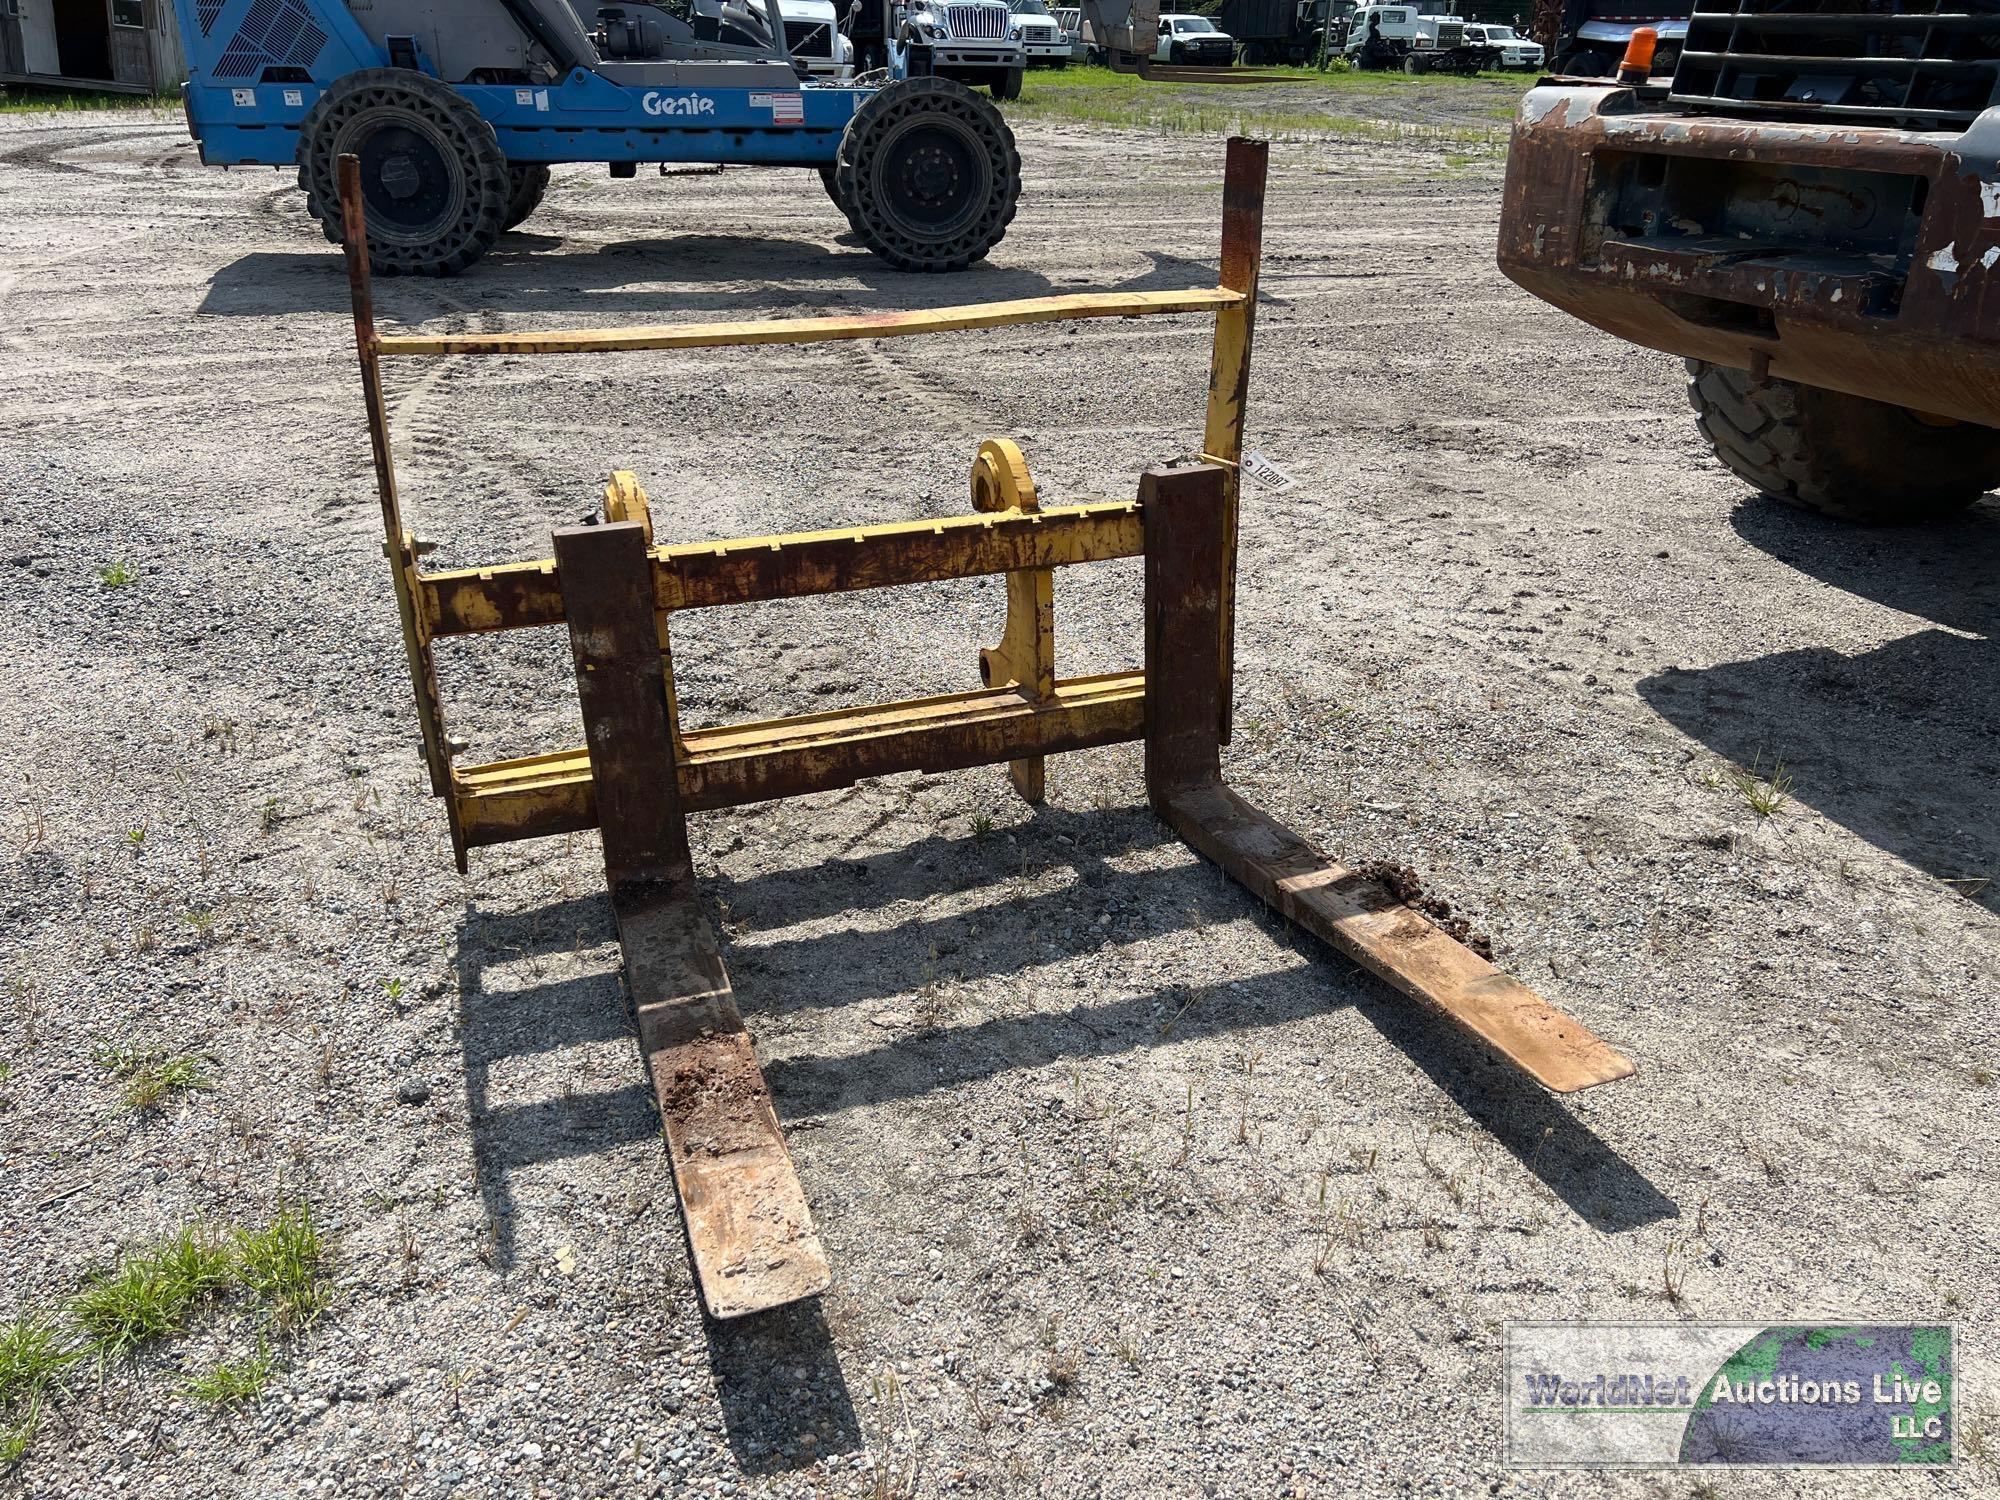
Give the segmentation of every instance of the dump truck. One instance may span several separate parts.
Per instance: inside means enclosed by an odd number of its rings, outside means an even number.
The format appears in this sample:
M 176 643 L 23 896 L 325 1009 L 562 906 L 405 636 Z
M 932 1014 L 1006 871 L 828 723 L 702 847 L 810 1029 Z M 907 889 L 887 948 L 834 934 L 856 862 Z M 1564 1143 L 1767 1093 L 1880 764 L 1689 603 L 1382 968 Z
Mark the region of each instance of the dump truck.
M 1541 0 L 1534 9 L 1533 35 L 1554 62 L 1554 72 L 1565 76 L 1612 77 L 1633 35 L 1641 26 L 1652 29 L 1657 40 L 1652 68 L 1664 77 L 1672 73 L 1685 38 L 1689 12 L 1688 0 L 1647 0 Z
M 1865 13 L 1850 0 L 1792 0 L 1783 11 L 1754 9 L 1749 0 L 1702 0 L 1669 83 L 1653 76 L 1652 58 L 1632 56 L 1618 83 L 1552 78 L 1525 95 L 1514 124 L 1498 241 L 1499 269 L 1534 295 L 1609 333 L 1687 360 L 1688 394 L 1700 431 L 1724 465 L 1758 492 L 1841 519 L 1905 523 L 1954 512 L 2000 482 L 2000 3 L 1966 0 L 1950 14 L 1923 0 L 1880 0 Z
M 1220 27 L 1239 43 L 1241 63 L 1251 67 L 1280 63 L 1298 66 L 1314 62 L 1321 54 L 1323 36 L 1331 18 L 1335 34 L 1325 42 L 1328 55 L 1338 57 L 1345 38 L 1345 22 L 1355 9 L 1354 0 L 1226 0 L 1213 15 Z

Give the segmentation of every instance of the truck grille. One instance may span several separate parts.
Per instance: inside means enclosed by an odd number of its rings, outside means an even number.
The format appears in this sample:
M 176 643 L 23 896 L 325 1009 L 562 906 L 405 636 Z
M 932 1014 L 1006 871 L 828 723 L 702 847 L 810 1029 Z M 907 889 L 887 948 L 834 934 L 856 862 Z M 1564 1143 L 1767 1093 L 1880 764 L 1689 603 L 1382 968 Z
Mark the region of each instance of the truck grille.
M 826 22 L 786 20 L 785 25 L 787 50 L 796 56 L 830 57 L 833 51 L 831 26 Z
M 1056 31 L 1054 27 L 1047 25 L 1028 25 L 1023 27 L 1023 40 L 1037 42 L 1052 42 L 1056 40 Z
M 1930 129 L 1966 126 L 2000 94 L 2000 0 L 1696 0 L 1669 97 L 1698 108 L 1798 119 L 1829 118 Z
M 960 39 L 1005 40 L 1010 24 L 1010 14 L 1004 5 L 949 5 L 947 9 L 947 21 L 954 37 Z

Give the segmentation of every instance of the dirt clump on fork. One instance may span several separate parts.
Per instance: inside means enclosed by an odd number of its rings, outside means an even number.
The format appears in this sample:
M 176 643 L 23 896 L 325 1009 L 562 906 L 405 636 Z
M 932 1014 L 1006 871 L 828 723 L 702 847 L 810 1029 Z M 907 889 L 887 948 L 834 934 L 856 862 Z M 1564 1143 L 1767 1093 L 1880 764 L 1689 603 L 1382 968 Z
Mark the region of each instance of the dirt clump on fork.
M 1492 962 L 1493 952 L 1490 937 L 1472 926 L 1464 917 L 1455 915 L 1449 901 L 1426 891 L 1414 869 L 1394 861 L 1368 861 L 1355 869 L 1357 875 L 1378 881 L 1401 903 L 1430 919 L 1439 929 L 1483 959 Z
M 720 1156 L 769 1144 L 774 1137 L 760 1071 L 746 1040 L 740 1035 L 702 1037 L 664 1051 L 654 1061 L 663 1122 L 670 1137 L 689 1155 Z

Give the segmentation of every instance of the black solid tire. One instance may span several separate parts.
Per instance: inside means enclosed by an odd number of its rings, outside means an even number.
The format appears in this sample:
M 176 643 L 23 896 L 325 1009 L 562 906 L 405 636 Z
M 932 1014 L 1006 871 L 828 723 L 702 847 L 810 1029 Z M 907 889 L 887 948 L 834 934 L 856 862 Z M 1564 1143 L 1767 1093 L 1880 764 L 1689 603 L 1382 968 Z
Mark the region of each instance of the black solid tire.
M 994 99 L 1000 101 L 1009 101 L 1019 99 L 1022 88 L 1025 69 L 1007 69 L 991 82 L 989 87 Z
M 503 219 L 503 231 L 514 229 L 527 220 L 541 204 L 550 180 L 550 167 L 542 163 L 508 163 L 510 190 L 508 207 Z
M 508 166 L 491 125 L 446 85 L 412 69 L 362 69 L 341 78 L 316 100 L 301 121 L 296 155 L 299 186 L 306 192 L 308 208 L 333 244 L 344 242 L 336 176 L 338 155 L 353 150 L 364 157 L 364 199 L 370 198 L 368 144 L 377 133 L 395 128 L 431 147 L 439 171 L 439 212 L 423 224 L 399 225 L 368 203 L 368 248 L 371 267 L 380 274 L 451 275 L 480 259 L 502 232 L 512 195 Z
M 1609 54 L 1585 48 L 1575 50 L 1558 59 L 1555 71 L 1559 76 L 1611 77 L 1613 73 L 1613 62 Z
M 1755 385 L 1746 371 L 1689 359 L 1688 393 L 1700 430 L 1726 468 L 1765 494 L 1794 506 L 1844 520 L 1874 524 L 1906 524 L 1941 518 L 1964 508 L 2000 484 L 2000 430 L 1971 423 L 1938 424 L 1902 407 L 1774 378 Z
M 1262 66 L 1265 61 L 1265 50 L 1261 43 L 1253 41 L 1244 43 L 1240 52 L 1240 61 L 1242 66 L 1252 68 Z
M 859 227 L 848 203 L 844 201 L 839 187 L 837 169 L 831 165 L 818 168 L 818 175 L 828 197 L 840 211 L 847 221 L 851 230 L 859 234 Z
M 1015 214 L 1020 186 L 1020 158 L 1011 132 L 996 107 L 957 82 L 934 77 L 904 79 L 873 93 L 854 113 L 841 138 L 835 168 L 838 197 L 856 233 L 872 252 L 900 270 L 923 272 L 957 271 L 984 257 L 1002 239 Z M 957 160 L 952 172 L 955 186 L 959 167 L 976 173 L 976 179 L 948 214 L 934 215 L 928 222 L 905 202 L 921 164 L 902 152 L 912 146 L 928 146 Z M 901 167 L 901 182 L 890 175 Z

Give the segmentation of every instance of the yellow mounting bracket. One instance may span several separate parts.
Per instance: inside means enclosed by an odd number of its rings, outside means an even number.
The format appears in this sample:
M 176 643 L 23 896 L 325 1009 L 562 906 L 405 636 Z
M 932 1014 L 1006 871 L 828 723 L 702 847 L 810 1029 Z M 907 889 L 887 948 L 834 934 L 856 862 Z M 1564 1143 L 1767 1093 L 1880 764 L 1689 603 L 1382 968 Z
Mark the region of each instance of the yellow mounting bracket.
M 1053 634 L 1053 569 L 1033 568 L 1006 573 L 1007 613 L 1000 645 L 980 650 L 981 683 L 988 688 L 1016 687 L 1031 703 L 1050 700 L 1055 690 Z M 990 438 L 981 443 L 970 472 L 971 501 L 976 511 L 1037 513 L 1040 503 L 1023 453 L 1011 439 Z M 1016 791 L 1030 804 L 1041 805 L 1045 794 L 1045 757 L 1037 755 L 1009 761 L 1009 778 Z

